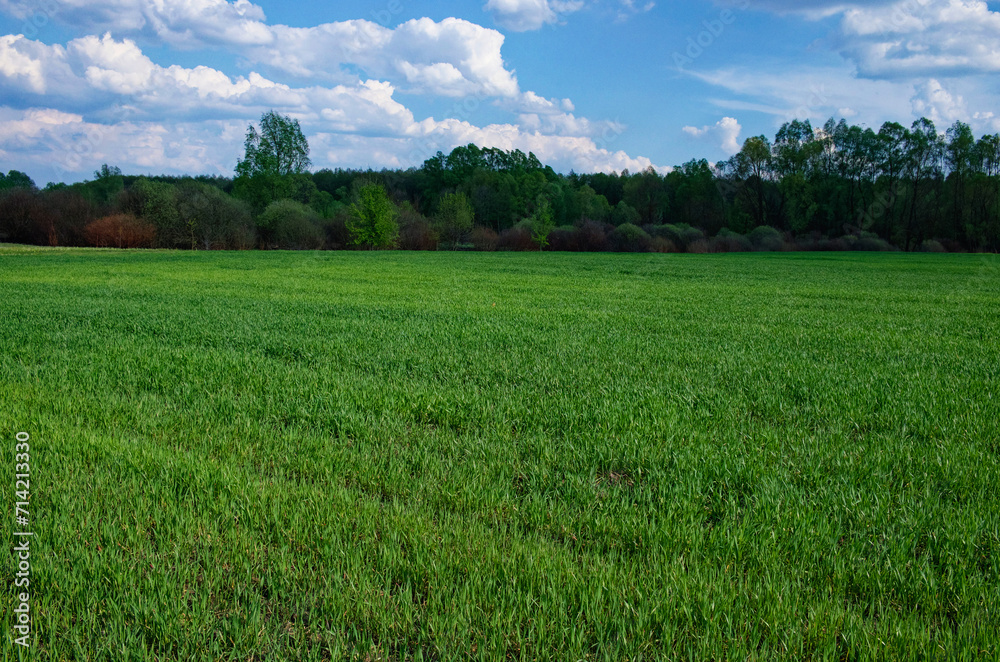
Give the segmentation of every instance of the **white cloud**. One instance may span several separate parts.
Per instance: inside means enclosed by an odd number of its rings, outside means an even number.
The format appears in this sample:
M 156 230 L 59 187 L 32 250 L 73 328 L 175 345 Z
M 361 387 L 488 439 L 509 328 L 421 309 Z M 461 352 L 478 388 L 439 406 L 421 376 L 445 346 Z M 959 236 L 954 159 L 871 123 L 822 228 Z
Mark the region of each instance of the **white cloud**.
M 861 75 L 866 77 L 907 79 L 917 76 L 942 76 L 975 73 L 994 73 L 1000 70 L 1000 12 L 991 10 L 988 2 L 981 0 L 872 0 L 868 1 L 818 0 L 755 0 L 753 6 L 758 9 L 800 14 L 815 20 L 840 15 L 842 19 L 836 41 L 840 52 L 856 64 Z
M 18 43 L 25 41 L 22 37 L 12 35 L 0 36 L 0 75 L 10 78 L 21 79 L 33 93 L 44 93 L 47 87 L 41 61 L 34 59 L 30 53 L 24 52 L 17 48 Z
M 959 75 L 973 73 L 994 73 L 1000 70 L 1000 12 L 992 11 L 983 0 L 905 0 L 884 6 L 851 8 L 845 12 L 842 27 L 842 52 L 858 64 L 859 72 L 864 76 L 892 78 L 897 77 Z
M 691 126 L 682 127 L 684 132 L 696 138 L 704 138 L 719 142 L 718 146 L 729 156 L 740 151 L 741 147 L 739 139 L 743 126 L 733 117 L 724 117 L 714 125 L 699 128 Z
M 562 1 L 558 0 L 489 0 L 483 9 L 492 13 L 496 22 L 503 27 L 515 31 L 537 30 L 547 24 L 555 24 L 560 22 L 564 16 L 573 13 L 582 9 L 585 3 L 581 0 Z
M 284 25 L 267 25 L 263 9 L 245 0 L 230 2 L 223 0 L 114 0 L 97 4 L 80 0 L 46 0 L 45 5 L 56 19 L 88 31 L 114 34 L 184 48 L 225 47 L 252 63 L 305 80 L 329 82 L 350 82 L 366 77 L 387 79 L 405 91 L 452 96 L 513 96 L 519 93 L 516 76 L 506 68 L 501 52 L 505 37 L 499 32 L 453 17 L 438 22 L 425 18 L 408 21 L 392 29 L 364 20 L 345 21 L 298 29 Z M 0 9 L 16 16 L 30 16 L 37 8 L 36 0 L 0 0 Z M 562 10 L 575 3 L 553 3 Z
M 344 67 L 360 67 L 367 76 L 387 79 L 406 91 L 456 97 L 470 95 L 511 97 L 519 93 L 517 78 L 506 67 L 501 52 L 505 37 L 500 33 L 460 19 L 448 18 L 438 22 L 423 18 L 407 21 L 392 30 L 364 20 L 326 24 L 311 28 L 273 27 L 273 41 L 267 45 L 244 50 L 242 54 L 252 62 L 301 78 L 328 81 L 345 81 L 353 75 L 344 73 Z
M 22 159 L 11 167 L 52 172 L 54 162 L 61 170 L 59 178 L 71 172 L 84 177 L 102 162 L 115 163 L 129 171 L 230 173 L 240 152 L 246 123 L 270 108 L 299 119 L 314 145 L 316 167 L 368 163 L 374 167 L 406 167 L 419 164 L 432 153 L 468 143 L 534 152 L 539 158 L 560 169 L 584 171 L 639 170 L 652 165 L 651 161 L 608 149 L 611 140 L 625 129 L 616 123 L 595 123 L 565 111 L 573 106 L 567 100 L 545 99 L 533 93 L 518 95 L 510 104 L 535 111 L 535 119 L 524 124 L 492 124 L 484 127 L 456 119 L 415 119 L 411 111 L 395 99 L 396 87 L 387 81 L 370 80 L 332 86 L 291 87 L 254 73 L 234 78 L 209 67 L 160 66 L 152 62 L 134 42 L 106 36 L 75 39 L 65 46 L 50 46 L 20 37 L 0 40 L 0 95 L 10 103 L 17 100 L 22 110 L 6 107 L 0 115 L 0 150 Z M 37 78 L 59 80 L 58 91 L 37 83 Z M 363 144 L 376 146 L 368 155 L 358 146 Z
M 638 4 L 633 0 L 620 0 L 620 7 L 617 13 L 617 21 L 624 21 L 636 14 L 648 12 L 655 8 L 656 4 L 651 0 L 642 1 Z
M 952 94 L 943 87 L 940 82 L 933 78 L 918 87 L 915 95 L 911 100 L 914 115 L 925 117 L 933 121 L 938 128 L 942 129 L 958 120 L 968 120 L 970 116 L 967 106 L 962 96 Z
M 92 32 L 112 31 L 117 34 L 150 37 L 177 47 L 193 48 L 204 45 L 221 43 L 242 46 L 268 43 L 272 38 L 269 28 L 264 24 L 265 16 L 261 8 L 245 0 L 230 2 L 223 0 L 105 0 L 99 3 L 81 0 L 0 0 L 0 10 L 23 20 L 41 12 L 62 22 Z

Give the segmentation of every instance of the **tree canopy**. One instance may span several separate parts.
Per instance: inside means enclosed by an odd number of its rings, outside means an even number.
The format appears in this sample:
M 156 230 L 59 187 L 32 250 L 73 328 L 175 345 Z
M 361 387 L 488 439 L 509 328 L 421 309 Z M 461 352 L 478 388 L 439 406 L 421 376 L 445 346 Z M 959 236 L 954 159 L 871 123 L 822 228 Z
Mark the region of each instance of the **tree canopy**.
M 282 176 L 306 173 L 311 165 L 308 142 L 303 134 L 298 120 L 278 114 L 274 111 L 267 111 L 261 118 L 259 131 L 253 124 L 249 125 L 245 141 L 245 154 L 238 164 L 236 170 L 237 177 L 251 177 L 259 175 Z

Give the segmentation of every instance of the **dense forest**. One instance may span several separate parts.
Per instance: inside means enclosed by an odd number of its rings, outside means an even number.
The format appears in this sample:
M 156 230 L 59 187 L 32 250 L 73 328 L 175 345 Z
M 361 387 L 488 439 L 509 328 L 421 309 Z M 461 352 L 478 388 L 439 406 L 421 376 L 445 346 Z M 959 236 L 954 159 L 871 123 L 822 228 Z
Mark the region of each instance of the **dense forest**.
M 269 112 L 248 131 L 245 153 L 232 177 L 129 176 L 106 164 L 88 182 L 49 185 L 40 190 L 24 172 L 0 173 L 0 241 L 55 246 L 146 247 L 197 249 L 335 249 L 358 248 L 701 252 L 767 250 L 997 251 L 1000 246 L 1000 134 L 976 138 L 968 125 L 958 122 L 941 134 L 930 120 L 920 119 L 908 127 L 888 122 L 878 130 L 831 120 L 818 130 L 805 120 L 783 124 L 773 141 L 764 136 L 750 137 L 730 160 L 714 164 L 693 160 L 663 175 L 651 169 L 635 173 L 559 174 L 531 154 L 469 145 L 430 157 L 421 167 L 404 170 L 309 170 L 308 145 L 296 121 Z

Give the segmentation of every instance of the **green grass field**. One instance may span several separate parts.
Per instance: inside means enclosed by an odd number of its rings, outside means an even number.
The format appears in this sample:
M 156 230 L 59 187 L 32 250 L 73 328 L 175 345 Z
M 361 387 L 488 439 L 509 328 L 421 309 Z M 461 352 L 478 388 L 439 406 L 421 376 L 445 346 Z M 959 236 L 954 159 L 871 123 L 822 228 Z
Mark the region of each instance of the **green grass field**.
M 1000 649 L 1000 258 L 968 255 L 824 254 L 659 255 L 129 252 L 2 247 L 0 251 L 0 433 L 2 441 L 3 546 L 13 548 L 15 432 L 31 434 L 32 646 L 26 653 L 12 643 L 15 556 L 3 553 L 2 644 L 7 659 L 70 660 L 897 660 L 997 660 Z

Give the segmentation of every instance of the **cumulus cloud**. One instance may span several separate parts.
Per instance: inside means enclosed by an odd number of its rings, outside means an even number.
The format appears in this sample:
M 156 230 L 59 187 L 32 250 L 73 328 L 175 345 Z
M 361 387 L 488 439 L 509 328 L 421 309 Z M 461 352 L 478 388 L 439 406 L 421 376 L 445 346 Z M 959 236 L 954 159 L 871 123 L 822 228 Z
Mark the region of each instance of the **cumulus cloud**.
M 354 74 L 344 74 L 345 68 L 361 68 L 367 76 L 387 79 L 408 91 L 449 96 L 479 95 L 512 97 L 519 93 L 517 78 L 506 67 L 501 52 L 505 37 L 500 33 L 461 19 L 448 18 L 438 22 L 423 18 L 408 21 L 391 30 L 363 19 L 326 24 L 311 28 L 273 27 L 273 39 L 269 44 L 246 49 L 241 53 L 250 61 L 300 78 L 329 81 L 343 80 Z
M 930 79 L 924 83 L 918 86 L 915 94 L 911 101 L 914 115 L 930 119 L 940 128 L 953 123 L 957 120 L 967 120 L 970 115 L 965 101 L 961 95 L 954 95 L 944 88 L 938 80 Z
M 438 22 L 425 18 L 408 21 L 392 29 L 367 20 L 351 20 L 303 28 L 266 24 L 263 9 L 245 0 L 187 0 L 178 3 L 159 0 L 112 0 L 94 5 L 83 0 L 43 0 L 44 10 L 60 21 L 89 32 L 109 32 L 120 37 L 183 48 L 226 48 L 255 65 L 305 80 L 328 82 L 349 82 L 362 77 L 387 79 L 408 92 L 447 95 L 513 96 L 519 93 L 516 77 L 506 66 L 500 53 L 505 39 L 501 33 L 461 19 L 448 18 Z M 0 0 L 0 9 L 16 16 L 28 17 L 39 8 L 36 0 Z M 561 10 L 574 3 L 554 3 Z
M 173 172 L 231 172 L 240 151 L 246 124 L 270 108 L 299 119 L 313 144 L 317 167 L 364 163 L 376 167 L 406 167 L 419 164 L 432 153 L 468 143 L 529 151 L 558 168 L 584 171 L 639 170 L 653 165 L 650 160 L 609 149 L 610 139 L 625 129 L 619 125 L 595 123 L 572 115 L 569 100 L 547 99 L 532 93 L 521 94 L 510 103 L 537 116 L 537 122 L 480 126 L 457 119 L 418 119 L 395 98 L 396 89 L 389 81 L 369 80 L 331 86 L 291 87 L 255 73 L 234 78 L 210 67 L 164 67 L 152 62 L 132 40 L 117 40 L 108 34 L 75 39 L 65 46 L 44 44 L 18 36 L 0 38 L 0 93 L 6 105 L 0 112 L 0 151 L 23 160 L 11 166 L 52 172 L 54 161 L 61 169 L 59 179 L 69 173 L 85 176 L 102 162 L 116 163 L 126 169 Z M 90 146 L 82 154 L 78 145 Z
M 696 138 L 705 138 L 717 143 L 720 148 L 729 156 L 740 151 L 741 146 L 739 140 L 740 135 L 742 131 L 742 127 L 736 119 L 731 117 L 724 117 L 714 125 L 700 127 L 686 126 L 682 128 L 684 132 Z
M 862 1 L 824 0 L 755 0 L 752 6 L 756 9 L 798 14 L 814 19 L 841 16 L 838 33 L 833 37 L 840 52 L 856 64 L 860 75 L 875 78 L 911 78 L 915 76 L 942 76 L 975 73 L 994 73 L 1000 70 L 1000 12 L 993 11 L 985 0 L 876 0 Z M 724 0 L 723 4 L 731 4 L 732 0 Z
M 161 0 L 105 0 L 97 4 L 86 0 L 0 0 L 0 10 L 21 19 L 28 19 L 40 13 L 89 32 L 111 31 L 117 34 L 148 37 L 177 47 L 194 48 L 209 44 L 256 45 L 268 43 L 272 38 L 262 9 L 246 0 L 186 0 L 182 2 L 165 2 Z
M 884 6 L 856 7 L 846 10 L 842 25 L 842 52 L 856 63 L 861 74 L 870 77 L 936 76 L 975 73 L 994 73 L 1000 70 L 1000 12 L 991 11 L 986 2 L 979 0 L 948 0 L 932 2 L 928 0 L 905 0 Z

